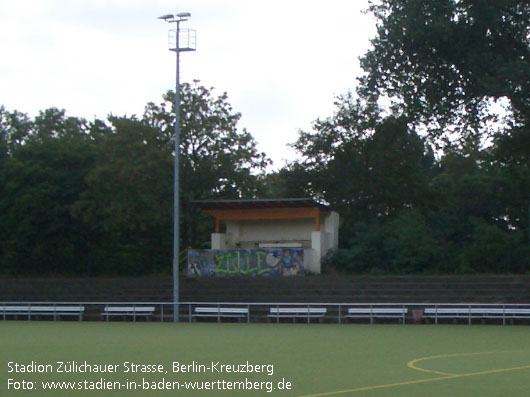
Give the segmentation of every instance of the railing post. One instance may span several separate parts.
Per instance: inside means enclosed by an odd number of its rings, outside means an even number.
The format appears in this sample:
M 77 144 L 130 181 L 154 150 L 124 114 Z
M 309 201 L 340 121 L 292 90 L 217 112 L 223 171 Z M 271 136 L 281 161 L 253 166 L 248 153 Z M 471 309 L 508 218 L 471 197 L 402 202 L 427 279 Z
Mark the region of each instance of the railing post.
M 247 303 L 247 323 L 250 323 L 250 304 Z
M 339 304 L 338 309 L 339 310 L 338 317 L 339 324 L 341 324 L 341 316 L 342 312 L 341 307 L 342 307 L 341 304 Z

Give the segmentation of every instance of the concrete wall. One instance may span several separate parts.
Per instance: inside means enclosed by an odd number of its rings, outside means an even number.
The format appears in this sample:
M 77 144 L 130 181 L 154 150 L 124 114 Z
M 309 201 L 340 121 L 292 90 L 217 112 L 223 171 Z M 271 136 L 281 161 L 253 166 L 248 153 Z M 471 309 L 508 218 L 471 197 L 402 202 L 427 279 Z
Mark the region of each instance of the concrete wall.
M 328 249 L 334 249 L 338 248 L 339 242 L 339 213 L 332 211 L 324 218 L 324 231 L 328 233 L 329 235 L 328 245 Z
M 226 240 L 227 248 L 258 248 L 260 243 L 290 243 L 300 243 L 302 247 L 309 248 L 311 243 L 311 231 L 315 229 L 315 224 L 314 220 L 308 219 L 297 219 L 293 220 L 274 220 L 252 221 L 226 221 Z

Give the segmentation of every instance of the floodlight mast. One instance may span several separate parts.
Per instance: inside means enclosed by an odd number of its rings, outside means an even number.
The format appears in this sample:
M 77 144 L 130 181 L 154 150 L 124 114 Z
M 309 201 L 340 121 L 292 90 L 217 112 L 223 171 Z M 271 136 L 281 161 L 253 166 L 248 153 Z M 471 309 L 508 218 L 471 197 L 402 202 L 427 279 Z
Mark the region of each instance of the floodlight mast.
M 176 55 L 176 82 L 174 100 L 175 115 L 174 134 L 174 197 L 173 220 L 173 322 L 179 322 L 179 255 L 180 257 L 179 240 L 180 236 L 179 229 L 179 164 L 180 142 L 180 51 L 195 51 L 194 46 L 190 46 L 189 39 L 189 30 L 188 33 L 188 44 L 186 48 L 181 48 L 179 40 L 180 32 L 180 22 L 186 21 L 192 15 L 188 12 L 183 12 L 175 15 L 171 14 L 166 14 L 158 18 L 164 20 L 169 23 L 176 23 L 175 35 L 176 41 L 175 48 L 170 48 L 171 51 L 175 51 Z

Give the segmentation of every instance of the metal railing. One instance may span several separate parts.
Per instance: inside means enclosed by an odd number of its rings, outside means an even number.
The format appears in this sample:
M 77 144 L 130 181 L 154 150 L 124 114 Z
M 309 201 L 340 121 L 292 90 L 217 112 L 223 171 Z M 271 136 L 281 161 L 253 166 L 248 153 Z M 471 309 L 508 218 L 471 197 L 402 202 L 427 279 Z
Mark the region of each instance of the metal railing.
M 416 323 L 463 323 L 472 324 L 477 322 L 502 324 L 511 323 L 530 324 L 530 304 L 431 303 L 334 303 L 244 302 L 183 302 L 178 304 L 178 316 L 181 321 L 212 321 L 216 322 L 235 321 L 250 323 L 271 322 L 279 323 L 287 321 L 298 322 L 346 323 L 357 322 L 396 322 L 405 324 Z M 76 319 L 80 321 L 122 320 L 131 321 L 151 321 L 170 322 L 173 318 L 174 303 L 170 302 L 0 302 L 0 320 L 19 319 L 29 320 L 36 319 L 50 319 L 57 320 Z

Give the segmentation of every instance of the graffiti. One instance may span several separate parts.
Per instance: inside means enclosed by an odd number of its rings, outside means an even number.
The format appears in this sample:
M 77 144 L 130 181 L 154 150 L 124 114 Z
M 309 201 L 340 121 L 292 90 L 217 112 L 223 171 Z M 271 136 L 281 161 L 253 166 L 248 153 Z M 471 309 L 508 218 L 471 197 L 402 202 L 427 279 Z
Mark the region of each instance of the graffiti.
M 219 250 L 188 250 L 188 276 L 281 276 L 300 275 L 304 273 L 304 253 L 302 248 L 283 248 L 281 249 L 241 249 Z

